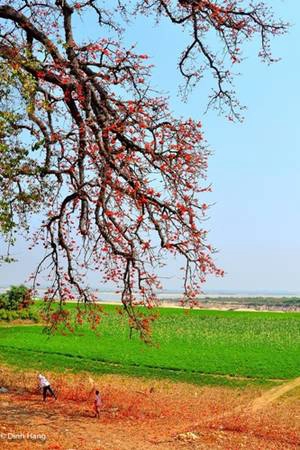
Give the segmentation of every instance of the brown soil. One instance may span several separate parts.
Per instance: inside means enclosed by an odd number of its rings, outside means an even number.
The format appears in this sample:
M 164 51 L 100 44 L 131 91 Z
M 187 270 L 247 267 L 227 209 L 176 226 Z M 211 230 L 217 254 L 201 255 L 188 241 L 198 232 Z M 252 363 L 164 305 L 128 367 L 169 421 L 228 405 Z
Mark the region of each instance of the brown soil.
M 117 376 L 102 376 L 91 378 L 90 374 L 74 375 L 68 374 L 62 375 L 46 373 L 59 397 L 57 401 L 50 399 L 43 403 L 40 395 L 36 388 L 36 373 L 13 372 L 4 366 L 0 371 L 0 385 L 9 387 L 9 393 L 0 393 L 0 449 L 53 449 L 144 450 L 217 449 L 236 450 L 240 449 L 251 450 L 292 450 L 300 449 L 300 393 L 295 382 L 289 386 L 277 388 L 269 391 L 272 398 L 261 388 L 234 389 L 218 387 L 197 387 L 189 384 L 137 379 Z M 99 421 L 93 417 L 93 398 L 95 386 L 102 392 L 103 408 Z M 42 441 L 33 435 L 46 435 L 46 442 Z
M 275 401 L 276 399 L 293 390 L 300 386 L 300 377 L 299 377 L 295 379 L 278 387 L 276 387 L 268 391 L 260 397 L 254 400 L 252 407 L 252 412 L 255 412 L 259 410 L 267 407 L 270 403 Z M 299 418 L 300 420 L 300 415 Z M 299 425 L 300 427 L 300 422 Z

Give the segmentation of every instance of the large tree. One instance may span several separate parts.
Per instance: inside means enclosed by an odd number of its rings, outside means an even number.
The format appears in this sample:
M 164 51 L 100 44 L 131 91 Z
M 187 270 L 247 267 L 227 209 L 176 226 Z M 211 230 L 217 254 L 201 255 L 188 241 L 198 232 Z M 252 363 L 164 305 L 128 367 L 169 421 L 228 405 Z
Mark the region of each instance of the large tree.
M 202 222 L 207 206 L 201 199 L 202 193 L 210 189 L 205 180 L 208 152 L 202 136 L 201 125 L 189 118 L 185 120 L 173 117 L 168 108 L 167 100 L 153 91 L 150 85 L 151 66 L 147 62 L 147 56 L 122 47 L 122 26 L 135 15 L 143 15 L 145 21 L 152 14 L 181 28 L 190 36 L 190 42 L 180 55 L 178 67 L 187 88 L 195 85 L 208 69 L 216 81 L 208 104 L 222 109 L 230 119 L 239 118 L 240 110 L 232 88 L 231 66 L 240 61 L 242 44 L 256 35 L 260 38 L 260 56 L 268 62 L 272 61 L 269 44 L 270 36 L 285 32 L 286 24 L 272 20 L 272 11 L 262 2 L 256 4 L 241 0 L 137 0 L 132 2 L 92 0 L 0 0 L 0 79 L 1 101 L 0 124 L 0 230 L 9 244 L 13 242 L 14 231 L 21 228 L 28 232 L 28 216 L 34 213 L 43 218 L 39 229 L 32 237 L 34 243 L 44 243 L 45 253 L 35 276 L 47 267 L 51 284 L 46 299 L 59 298 L 62 303 L 67 299 L 78 298 L 87 304 L 94 300 L 84 281 L 86 270 L 98 270 L 103 280 L 116 282 L 121 290 L 123 304 L 134 327 L 144 335 L 150 320 L 136 313 L 133 306 L 140 303 L 151 307 L 155 301 L 155 291 L 160 285 L 156 272 L 166 256 L 181 255 L 185 262 L 184 276 L 184 297 L 192 301 L 209 273 L 223 275 L 212 260 L 212 249 L 207 242 Z M 84 41 L 84 30 L 76 35 L 74 29 L 79 17 L 85 28 L 95 22 L 94 41 Z M 66 319 L 62 308 L 50 316 L 54 324 Z

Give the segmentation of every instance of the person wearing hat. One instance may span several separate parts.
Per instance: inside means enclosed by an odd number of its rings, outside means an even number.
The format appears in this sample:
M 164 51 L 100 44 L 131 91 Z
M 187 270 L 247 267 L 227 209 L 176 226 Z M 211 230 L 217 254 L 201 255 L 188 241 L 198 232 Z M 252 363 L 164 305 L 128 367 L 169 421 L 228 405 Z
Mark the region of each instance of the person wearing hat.
M 39 374 L 38 377 L 39 383 L 42 390 L 43 397 L 43 401 L 46 401 L 47 391 L 55 398 L 56 401 L 57 398 L 54 392 L 51 387 L 49 382 L 46 378 L 46 377 L 41 374 Z

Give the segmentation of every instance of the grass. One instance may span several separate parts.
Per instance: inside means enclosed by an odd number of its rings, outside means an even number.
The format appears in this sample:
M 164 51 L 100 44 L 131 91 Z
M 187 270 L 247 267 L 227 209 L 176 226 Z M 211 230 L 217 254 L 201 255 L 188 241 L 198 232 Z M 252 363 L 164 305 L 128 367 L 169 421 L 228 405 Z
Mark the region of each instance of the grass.
M 195 310 L 187 312 L 181 309 L 161 308 L 159 319 L 154 323 L 153 338 L 157 345 L 147 346 L 135 335 L 129 341 L 127 323 L 125 319 L 115 314 L 113 306 L 108 305 L 97 335 L 85 326 L 76 330 L 73 334 L 48 336 L 43 333 L 43 326 L 18 326 L 0 327 L 0 358 L 7 363 L 24 368 L 34 367 L 59 370 L 71 369 L 76 372 L 83 370 L 100 373 L 119 373 L 160 378 L 169 378 L 201 384 L 241 384 L 254 381 L 263 382 L 269 379 L 289 379 L 300 375 L 300 313 L 277 313 L 214 311 Z

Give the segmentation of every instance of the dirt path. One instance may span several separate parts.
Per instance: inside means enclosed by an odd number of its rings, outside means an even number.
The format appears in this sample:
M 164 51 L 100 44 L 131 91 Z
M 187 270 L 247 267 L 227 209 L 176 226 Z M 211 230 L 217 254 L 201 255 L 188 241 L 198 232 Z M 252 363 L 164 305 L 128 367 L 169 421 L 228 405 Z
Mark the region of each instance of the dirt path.
M 276 387 L 266 392 L 261 396 L 254 400 L 251 408 L 252 412 L 255 412 L 261 409 L 290 391 L 300 386 L 300 377 L 299 377 L 295 379 L 278 387 Z

